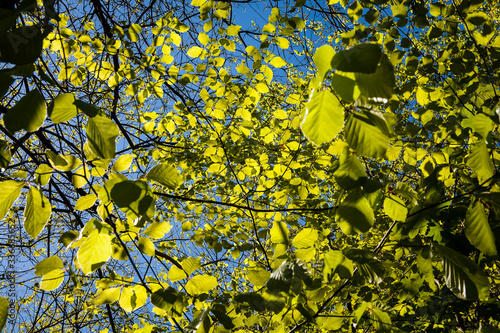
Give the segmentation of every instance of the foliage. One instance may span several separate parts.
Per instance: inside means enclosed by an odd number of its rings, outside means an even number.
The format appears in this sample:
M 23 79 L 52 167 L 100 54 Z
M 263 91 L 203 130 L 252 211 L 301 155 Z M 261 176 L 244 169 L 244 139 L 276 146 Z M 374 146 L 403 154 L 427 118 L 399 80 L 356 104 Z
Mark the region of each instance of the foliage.
M 496 1 L 462 0 L 441 1 L 329 0 L 327 4 L 304 0 L 278 2 L 193 0 L 189 3 L 180 1 L 24 0 L 10 3 L 0 1 L 0 112 L 0 212 L 3 249 L 16 253 L 16 295 L 0 299 L 0 326 L 16 331 L 187 332 L 266 331 L 275 332 L 362 331 L 498 332 L 500 285 L 498 253 L 500 235 L 499 134 L 500 7 Z M 7 318 L 9 302 L 16 307 L 17 319 Z M 1 280 L 6 289 L 13 280 Z

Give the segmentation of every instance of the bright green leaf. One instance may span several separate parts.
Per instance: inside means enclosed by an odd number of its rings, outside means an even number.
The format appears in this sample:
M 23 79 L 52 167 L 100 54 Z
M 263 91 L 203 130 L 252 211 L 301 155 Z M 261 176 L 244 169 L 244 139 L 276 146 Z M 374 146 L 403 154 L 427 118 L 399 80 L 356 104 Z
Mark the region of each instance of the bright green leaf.
M 126 170 L 130 167 L 132 162 L 134 158 L 134 155 L 130 154 L 124 154 L 126 155 L 121 155 L 115 162 L 113 165 L 112 170 L 116 172 L 121 172 Z
M 296 235 L 292 241 L 292 245 L 296 248 L 306 248 L 314 246 L 314 244 L 318 238 L 318 231 L 311 228 L 307 228 L 303 229 Z
M 149 256 L 154 256 L 155 254 L 155 246 L 154 244 L 149 238 L 145 237 L 139 237 L 138 242 L 138 247 L 141 252 Z
M 91 193 L 84 196 L 80 197 L 77 201 L 75 205 L 75 210 L 79 210 L 81 211 L 86 210 L 92 207 L 95 203 L 97 199 L 97 198 L 96 194 L 92 193 Z
M 217 287 L 218 285 L 217 279 L 215 276 L 203 275 L 193 276 L 185 285 L 186 290 L 189 294 L 194 295 L 205 293 Z
M 285 222 L 275 222 L 270 230 L 271 242 L 275 244 L 288 244 L 289 240 L 288 236 L 289 234 L 289 230 Z
M 7 180 L 0 183 L 0 219 L 3 219 L 7 213 L 19 196 L 23 187 L 24 187 L 25 183 L 11 180 Z
M 383 158 L 388 147 L 389 143 L 389 131 L 386 122 L 382 117 L 370 112 L 359 113 L 357 112 L 351 112 L 348 115 L 345 127 L 346 139 L 352 149 L 354 149 L 358 154 L 370 157 L 376 157 Z
M 48 199 L 44 196 L 40 190 L 34 187 L 30 187 L 26 200 L 26 204 L 24 214 L 24 225 L 25 229 L 30 236 L 34 239 L 38 236 L 45 226 L 52 212 L 52 208 L 50 203 Z
M 488 152 L 485 141 L 482 140 L 470 145 L 470 150 L 469 155 L 467 160 L 467 164 L 470 168 L 476 172 L 478 180 L 481 185 L 486 186 L 490 183 L 490 179 L 493 175 L 495 169 Z
M 64 280 L 64 276 L 65 274 L 64 270 L 60 269 L 56 270 L 54 270 L 48 273 L 43 275 L 40 286 L 41 289 L 47 291 L 51 291 L 56 289 L 61 285 Z
M 329 45 L 324 45 L 319 47 L 314 54 L 313 59 L 316 66 L 318 70 L 317 79 L 318 77 L 318 87 L 322 84 L 326 74 L 331 68 L 331 61 L 335 54 L 333 47 Z
M 89 118 L 86 128 L 86 132 L 89 146 L 93 153 L 104 159 L 112 159 L 115 155 L 115 143 L 116 137 L 120 134 L 117 125 L 110 119 L 99 116 Z
M 408 210 L 404 201 L 398 197 L 390 193 L 384 200 L 384 211 L 386 215 L 388 215 L 391 219 L 404 222 L 407 216 Z
M 344 109 L 335 96 L 330 92 L 326 90 L 322 90 L 320 91 L 313 91 L 310 101 L 306 105 L 306 113 L 301 126 L 303 132 L 314 144 L 319 145 L 332 140 L 339 132 L 342 129 L 344 121 Z
M 53 101 L 50 105 L 48 109 L 48 114 L 54 124 L 65 122 L 71 119 L 77 115 L 78 110 L 75 104 L 75 96 L 71 93 L 66 93 L 62 94 L 59 94 Z
M 181 176 L 175 167 L 165 164 L 159 164 L 152 168 L 147 175 L 147 179 L 156 181 L 157 182 L 172 189 L 176 189 L 182 182 L 182 178 Z
M 111 255 L 112 248 L 111 243 L 111 237 L 107 233 L 103 232 L 102 233 L 97 230 L 93 230 L 89 235 L 78 251 L 78 261 L 82 270 L 84 274 L 88 275 L 103 265 L 107 262 Z

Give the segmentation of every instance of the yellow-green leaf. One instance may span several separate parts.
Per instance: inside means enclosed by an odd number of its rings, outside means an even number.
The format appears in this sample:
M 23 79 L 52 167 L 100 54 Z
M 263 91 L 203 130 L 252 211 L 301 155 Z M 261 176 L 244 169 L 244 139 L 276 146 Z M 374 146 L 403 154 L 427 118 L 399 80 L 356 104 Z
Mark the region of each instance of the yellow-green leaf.
M 26 204 L 24 214 L 24 225 L 25 229 L 30 236 L 34 239 L 38 236 L 45 226 L 52 212 L 52 208 L 48 199 L 44 196 L 40 190 L 34 187 L 30 187 L 26 200 Z

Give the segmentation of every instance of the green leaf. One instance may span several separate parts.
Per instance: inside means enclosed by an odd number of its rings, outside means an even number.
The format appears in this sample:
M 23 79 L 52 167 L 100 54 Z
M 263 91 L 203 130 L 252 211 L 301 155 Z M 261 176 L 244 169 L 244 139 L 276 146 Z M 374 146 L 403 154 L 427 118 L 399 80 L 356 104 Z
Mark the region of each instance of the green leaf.
M 145 237 L 139 237 L 138 242 L 138 247 L 141 252 L 149 256 L 154 256 L 155 254 L 155 246 L 154 244 L 149 238 Z
M 297 293 L 299 292 L 303 281 L 309 286 L 311 281 L 307 267 L 302 261 L 296 260 L 290 261 L 286 260 L 279 267 L 274 270 L 267 284 L 268 290 L 272 293 L 276 293 L 281 291 L 286 292 L 290 291 Z
M 35 267 L 35 274 L 39 276 L 43 276 L 42 279 L 40 288 L 43 290 L 50 291 L 58 288 L 64 279 L 64 266 L 62 261 L 59 257 L 55 256 L 50 257 L 45 259 L 38 263 Z
M 186 54 L 190 57 L 193 58 L 197 58 L 203 53 L 204 49 L 200 47 L 196 46 L 193 46 L 188 50 Z
M 100 109 L 95 106 L 80 100 L 76 100 L 75 99 L 74 104 L 77 108 L 88 116 L 90 117 L 94 117 L 98 115 L 104 116 L 104 114 Z
M 99 116 L 96 116 L 88 119 L 86 130 L 89 148 L 98 156 L 104 159 L 112 159 L 115 155 L 115 143 L 116 137 L 120 134 L 117 125 L 110 119 Z
M 313 90 L 310 100 L 306 105 L 306 112 L 301 127 L 303 132 L 309 140 L 318 145 L 331 141 L 339 133 L 343 126 L 344 120 L 344 109 L 335 96 L 330 92 L 326 90 L 317 91 Z
M 406 17 L 408 10 L 408 6 L 404 4 L 392 4 L 391 7 L 392 12 L 393 16 L 402 18 Z
M 71 119 L 77 115 L 78 110 L 75 104 L 74 106 L 75 98 L 72 93 L 65 93 L 57 95 L 49 106 L 48 111 L 49 116 L 54 124 L 65 122 Z
M 174 265 L 170 268 L 170 269 L 168 273 L 169 280 L 172 282 L 174 282 L 182 280 L 188 278 L 188 274 L 182 269 Z
M 2 296 L 0 296 L 0 331 L 2 331 L 5 326 L 8 315 L 9 303 L 9 299 Z
M 128 286 L 122 289 L 120 296 L 119 301 L 120 306 L 127 312 L 131 312 L 143 306 L 146 302 L 148 297 L 146 288 L 141 285 L 136 285 L 134 286 Z
M 318 71 L 317 77 L 318 81 L 318 86 L 321 86 L 326 74 L 331 68 L 331 62 L 335 54 L 333 47 L 329 45 L 324 45 L 319 47 L 314 54 L 313 59 Z
M 75 205 L 75 210 L 79 210 L 82 211 L 91 208 L 95 203 L 97 199 L 97 198 L 96 194 L 92 193 L 91 193 L 84 196 L 80 197 L 77 201 Z
M 189 275 L 191 274 L 202 267 L 201 264 L 201 259 L 199 258 L 194 258 L 190 257 L 182 261 L 181 265 L 184 271 Z
M 167 288 L 158 290 L 151 295 L 151 303 L 155 306 L 165 311 L 169 311 L 173 310 L 173 312 L 179 315 L 184 311 L 182 306 L 180 310 L 176 305 L 180 303 L 183 304 L 182 298 L 182 294 L 172 287 Z
M 395 81 L 394 71 L 391 63 L 386 54 L 383 54 L 377 67 L 375 72 L 370 74 L 356 72 L 355 75 L 356 82 L 362 97 L 374 102 L 387 102 L 392 97 Z
M 8 142 L 4 141 L 5 140 L 0 140 L 0 171 L 4 171 L 9 165 L 12 157 L 10 149 L 7 147 L 9 146 Z
M 58 242 L 62 244 L 66 247 L 68 247 L 73 241 L 79 237 L 79 232 L 75 230 L 70 230 L 72 231 L 67 231 L 62 234 L 58 240 Z
M 207 318 L 209 319 L 210 317 L 208 315 L 210 311 L 210 309 L 206 309 L 199 314 L 187 325 L 183 331 L 187 333 L 196 333 L 200 327 L 200 326 L 206 322 Z M 209 330 L 204 330 L 207 331 Z
M 28 234 L 34 239 L 38 236 L 43 229 L 47 223 L 50 216 L 52 212 L 52 208 L 50 203 L 48 199 L 43 195 L 41 191 L 36 188 L 32 186 L 30 188 L 27 196 L 25 209 L 24 214 L 24 227 Z
M 49 163 L 56 169 L 60 171 L 65 171 L 63 172 L 71 171 L 77 168 L 82 165 L 82 164 L 81 160 L 71 155 L 58 155 L 55 153 L 47 149 L 46 154 L 49 160 Z
M 40 285 L 40 289 L 47 291 L 51 291 L 56 289 L 61 285 L 64 280 L 64 276 L 65 274 L 64 270 L 60 269 L 59 270 L 55 270 L 43 275 L 42 280 Z
M 467 22 L 472 24 L 476 26 L 481 26 L 485 23 L 489 21 L 489 18 L 487 14 L 483 12 L 475 12 L 467 15 L 466 20 Z
M 7 180 L 0 183 L 0 220 L 4 218 L 7 213 L 19 196 L 23 187 L 24 187 L 25 183 L 12 180 Z
M 268 63 L 272 66 L 276 68 L 280 68 L 286 66 L 287 64 L 287 62 L 283 59 L 281 57 L 277 56 L 278 57 L 275 57 Z
M 362 189 L 355 189 L 349 193 L 345 199 L 341 203 L 337 209 L 336 214 L 336 218 L 339 222 L 340 226 L 345 234 L 352 234 L 353 232 L 362 233 L 368 231 L 372 226 L 374 222 L 374 213 L 364 192 Z
M 272 243 L 277 244 L 289 244 L 289 237 L 288 239 L 289 231 L 287 225 L 283 222 L 274 222 L 273 226 L 270 231 L 271 241 Z
M 493 122 L 492 122 L 491 118 L 486 115 L 482 113 L 481 113 L 474 116 L 472 121 L 474 130 L 477 133 L 483 138 L 486 139 L 488 134 L 492 129 Z
M 78 261 L 82 270 L 84 274 L 88 275 L 106 263 L 110 257 L 112 251 L 111 238 L 108 234 L 104 232 L 100 232 L 97 230 L 93 230 L 89 235 L 78 251 Z
M 45 164 L 40 164 L 35 172 L 35 182 L 41 186 L 46 186 L 49 181 L 52 173 L 52 169 L 49 165 Z
M 331 84 L 333 89 L 341 98 L 345 103 L 352 103 L 360 97 L 360 91 L 358 86 L 356 82 L 356 77 L 354 73 L 337 71 L 332 75 Z
M 476 202 L 472 202 L 467 211 L 465 219 L 465 233 L 468 239 L 471 243 L 473 245 L 483 253 L 488 256 L 497 256 L 497 249 L 495 243 L 495 237 L 490 226 L 483 204 L 477 200 Z
M 182 177 L 179 173 L 176 168 L 166 164 L 159 164 L 152 168 L 147 175 L 147 179 L 156 181 L 157 182 L 172 189 L 176 189 L 182 182 Z
M 44 98 L 37 89 L 36 89 L 29 92 L 17 102 L 15 106 L 8 110 L 7 114 L 5 114 L 4 119 L 5 126 L 12 134 L 22 129 L 26 130 L 28 132 L 33 132 L 37 130 L 42 126 L 46 116 L 46 104 Z
M 57 256 L 52 256 L 45 259 L 38 263 L 35 267 L 35 274 L 39 276 L 42 276 L 47 274 L 53 271 L 63 269 L 64 265 L 61 259 Z
M 368 111 L 363 113 L 353 112 L 349 113 L 344 130 L 345 130 L 346 139 L 352 149 L 353 149 L 359 154 L 369 157 L 376 157 L 383 158 L 388 147 L 389 143 L 389 131 L 386 122 L 382 117 Z
M 417 259 L 417 266 L 422 275 L 424 276 L 432 290 L 435 291 L 437 290 L 433 269 L 430 247 L 426 247 L 418 254 Z
M 404 201 L 398 197 L 390 193 L 384 200 L 384 210 L 385 214 L 389 216 L 392 220 L 405 222 L 408 210 Z
M 248 281 L 255 286 L 259 287 L 265 285 L 269 279 L 271 275 L 271 273 L 261 268 L 248 268 L 247 273 Z
M 489 296 L 489 280 L 485 273 L 475 262 L 455 251 L 447 247 L 437 244 L 433 244 L 438 253 L 442 258 L 443 268 L 446 285 L 460 298 L 470 300 L 487 300 Z
M 126 213 L 129 218 L 133 220 L 142 217 L 146 218 L 148 220 L 155 216 L 155 199 L 150 188 L 145 181 L 122 181 L 113 185 L 111 191 L 111 197 L 117 207 Z
M 29 26 L 24 26 L 12 29 L 11 31 L 4 35 L 5 34 L 0 35 L 0 61 L 12 63 L 18 65 L 30 64 L 35 62 L 41 53 L 43 45 L 43 36 L 40 27 L 37 25 L 31 25 Z
M 314 229 L 310 228 L 305 228 L 300 231 L 294 238 L 292 242 L 292 245 L 296 248 L 306 248 L 314 246 L 314 244 L 318 238 L 318 231 Z
M 374 327 L 377 332 L 391 332 L 392 330 L 392 322 L 390 317 L 388 313 L 380 309 L 376 308 L 371 308 L 371 312 L 370 310 L 372 322 Z
M 121 291 L 121 287 L 117 288 L 112 288 L 106 289 L 101 291 L 98 296 L 93 302 L 96 305 L 101 305 L 110 304 L 115 302 L 119 300 Z
M 478 181 L 481 185 L 486 186 L 492 181 L 488 180 L 493 176 L 495 168 L 490 157 L 484 139 L 470 145 L 470 151 L 467 160 L 467 164 L 472 170 L 476 172 Z
M 192 295 L 202 294 L 211 290 L 215 288 L 219 285 L 215 276 L 203 275 L 199 275 L 193 277 L 187 282 L 185 287 L 187 292 Z
M 130 167 L 134 157 L 134 155 L 130 154 L 124 154 L 126 155 L 121 155 L 115 162 L 113 165 L 112 170 L 116 172 L 121 172 L 126 170 Z
M 343 188 L 348 190 L 362 185 L 362 180 L 366 178 L 366 174 L 365 169 L 355 154 L 350 153 L 349 148 L 345 147 L 342 153 L 339 158 L 339 167 L 333 174 L 337 183 Z
M 146 236 L 148 236 L 155 239 L 159 239 L 163 238 L 165 234 L 169 232 L 172 227 L 171 223 L 165 222 L 154 222 L 149 225 L 146 230 L 144 230 L 142 234 Z
M 382 51 L 380 46 L 376 44 L 360 44 L 350 47 L 349 49 L 336 53 L 331 60 L 331 67 L 344 72 L 371 73 L 375 73 L 376 70 L 382 55 Z
M 345 258 L 341 251 L 335 250 L 329 250 L 325 255 L 324 260 L 323 275 L 324 281 L 331 281 L 335 273 L 338 273 L 341 278 L 348 278 L 352 276 L 352 264 L 349 265 L 350 260 Z

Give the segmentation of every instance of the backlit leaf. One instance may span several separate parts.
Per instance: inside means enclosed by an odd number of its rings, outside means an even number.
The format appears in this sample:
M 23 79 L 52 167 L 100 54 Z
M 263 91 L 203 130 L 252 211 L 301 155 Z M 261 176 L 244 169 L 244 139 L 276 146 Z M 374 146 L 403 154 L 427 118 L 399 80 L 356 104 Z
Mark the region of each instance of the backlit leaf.
M 319 145 L 332 140 L 339 132 L 342 129 L 344 121 L 344 109 L 335 96 L 330 92 L 326 90 L 322 90 L 320 91 L 313 91 L 310 101 L 306 105 L 306 112 L 301 127 L 304 133 L 314 144 Z
M 34 239 L 38 236 L 45 226 L 52 212 L 52 208 L 50 203 L 48 199 L 44 196 L 40 190 L 34 187 L 30 187 L 26 200 L 26 204 L 24 214 L 24 227 L 28 234 Z
M 438 254 L 442 257 L 443 271 L 446 284 L 459 298 L 470 300 L 486 300 L 489 296 L 489 283 L 488 278 L 483 270 L 474 262 L 468 258 L 449 248 L 438 244 L 434 244 Z
M 479 183 L 486 187 L 490 183 L 489 179 L 493 176 L 494 170 L 495 170 L 487 149 L 485 141 L 482 140 L 470 145 L 470 150 L 469 155 L 467 159 L 467 164 L 470 168 L 476 172 Z
M 12 180 L 7 180 L 0 183 L 0 220 L 4 218 L 8 211 L 12 206 L 19 196 L 23 187 L 24 187 L 25 183 Z
M 94 193 L 90 193 L 86 195 L 79 198 L 76 203 L 75 206 L 75 210 L 85 210 L 91 208 L 95 203 L 97 199 L 97 197 Z
M 86 131 L 89 148 L 98 156 L 104 159 L 112 159 L 115 155 L 115 140 L 119 133 L 117 125 L 110 119 L 99 116 L 94 116 L 96 117 L 89 118 L 86 127 Z
M 280 222 L 275 222 L 270 230 L 271 242 L 277 244 L 287 244 L 289 243 L 289 239 L 288 237 L 289 231 L 287 226 L 286 223 Z
M 91 273 L 103 265 L 107 262 L 111 255 L 112 248 L 111 243 L 111 237 L 107 233 L 103 232 L 99 232 L 99 230 L 93 230 L 89 235 L 78 251 L 78 260 L 83 273 L 87 275 Z
M 369 112 L 360 113 L 356 112 L 350 112 L 347 118 L 345 129 L 346 139 L 352 149 L 353 149 L 359 154 L 369 157 L 377 157 L 382 158 L 384 156 L 389 144 L 389 131 L 385 120 L 381 117 L 373 113 Z
M 349 193 L 345 199 L 341 202 L 336 212 L 336 219 L 338 220 L 343 232 L 347 234 L 352 234 L 353 232 L 362 233 L 368 231 L 374 223 L 374 213 L 364 192 L 362 189 L 355 189 Z
M 398 221 L 405 221 L 407 216 L 408 210 L 404 201 L 398 197 L 390 193 L 384 200 L 384 212 L 392 219 Z
M 182 182 L 182 178 L 181 176 L 175 167 L 165 164 L 159 164 L 152 168 L 147 175 L 147 179 L 156 181 L 157 182 L 172 189 L 176 189 Z
M 314 246 L 314 244 L 318 238 L 318 231 L 311 228 L 306 228 L 302 230 L 294 237 L 292 241 L 292 245 L 296 248 L 306 248 Z
M 204 293 L 210 291 L 218 286 L 217 278 L 215 276 L 203 275 L 199 275 L 193 277 L 187 282 L 185 287 L 187 292 L 192 295 Z
M 0 296 L 0 331 L 2 331 L 6 323 L 8 315 L 9 305 L 9 299 L 2 296 Z
M 477 201 L 470 205 L 467 211 L 465 221 L 465 233 L 470 242 L 478 249 L 486 255 L 491 256 L 497 255 L 497 249 L 495 243 L 495 237 L 491 229 L 483 204 Z
M 130 219 L 135 219 L 142 217 L 149 219 L 155 215 L 155 199 L 147 183 L 143 181 L 127 181 L 129 180 L 119 182 L 113 185 L 111 191 L 111 197 L 116 205 L 118 207 L 127 214 Z
M 46 117 L 46 104 L 44 98 L 37 89 L 36 89 L 29 92 L 17 102 L 15 106 L 8 110 L 7 114 L 5 114 L 4 119 L 5 126 L 12 134 L 22 129 L 26 130 L 28 132 L 33 132 L 39 129 L 42 125 Z
M 54 124 L 65 122 L 71 119 L 77 115 L 78 110 L 75 104 L 74 106 L 75 98 L 72 93 L 63 93 L 65 94 L 60 94 L 53 100 L 48 109 L 48 114 Z

